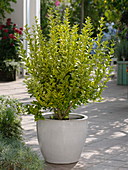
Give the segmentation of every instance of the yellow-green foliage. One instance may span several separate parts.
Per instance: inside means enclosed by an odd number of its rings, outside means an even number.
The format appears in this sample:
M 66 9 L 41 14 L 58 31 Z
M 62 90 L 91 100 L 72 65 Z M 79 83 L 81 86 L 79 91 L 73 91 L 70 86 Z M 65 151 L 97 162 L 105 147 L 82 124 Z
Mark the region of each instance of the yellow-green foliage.
M 54 117 L 57 119 L 63 119 L 68 117 L 70 110 L 83 103 L 85 104 L 91 101 L 95 101 L 101 99 L 101 94 L 104 88 L 110 74 L 109 63 L 110 65 L 110 58 L 113 53 L 113 48 L 109 48 L 107 40 L 102 42 L 103 33 L 103 26 L 104 24 L 103 17 L 100 21 L 99 33 L 96 38 L 92 38 L 93 28 L 91 22 L 89 18 L 87 18 L 80 35 L 78 32 L 78 26 L 74 25 L 71 29 L 70 25 L 68 8 L 63 18 L 62 23 L 57 13 L 55 15 L 53 12 L 49 13 L 49 38 L 47 39 L 42 35 L 42 31 L 37 23 L 30 28 L 26 27 L 25 33 L 26 39 L 28 42 L 28 55 L 21 44 L 20 54 L 25 62 L 29 75 L 26 79 L 26 82 L 29 93 L 36 99 L 33 103 L 33 105 L 29 107 L 29 111 L 35 114 L 35 119 L 38 120 L 42 117 L 39 111 L 41 109 L 51 109 L 54 113 Z M 96 48 L 93 49 L 95 43 Z

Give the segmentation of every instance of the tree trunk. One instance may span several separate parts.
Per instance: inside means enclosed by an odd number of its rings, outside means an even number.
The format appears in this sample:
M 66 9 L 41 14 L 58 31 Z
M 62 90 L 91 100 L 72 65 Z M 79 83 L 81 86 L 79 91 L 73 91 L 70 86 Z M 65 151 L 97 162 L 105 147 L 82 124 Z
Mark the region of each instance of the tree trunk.
M 82 27 L 84 20 L 84 0 L 81 0 L 81 16 L 80 29 L 82 29 Z

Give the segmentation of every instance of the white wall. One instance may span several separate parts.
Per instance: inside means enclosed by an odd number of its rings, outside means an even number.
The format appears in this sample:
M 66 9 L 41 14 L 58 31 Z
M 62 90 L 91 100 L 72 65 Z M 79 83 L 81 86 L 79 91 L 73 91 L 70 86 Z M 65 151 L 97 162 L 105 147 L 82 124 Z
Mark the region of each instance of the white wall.
M 22 27 L 27 24 L 30 26 L 33 24 L 34 24 L 35 16 L 37 16 L 40 22 L 40 0 L 17 0 L 17 3 L 11 3 L 11 6 L 14 10 L 14 12 L 10 14 L 6 14 L 6 18 L 11 18 L 13 22 L 17 24 L 19 26 L 17 27 Z
M 14 10 L 14 12 L 10 14 L 6 14 L 6 18 L 10 18 L 13 20 L 11 21 L 15 23 L 19 26 L 17 27 L 23 27 L 23 1 L 25 0 L 17 0 L 17 3 L 11 3 L 11 6 Z

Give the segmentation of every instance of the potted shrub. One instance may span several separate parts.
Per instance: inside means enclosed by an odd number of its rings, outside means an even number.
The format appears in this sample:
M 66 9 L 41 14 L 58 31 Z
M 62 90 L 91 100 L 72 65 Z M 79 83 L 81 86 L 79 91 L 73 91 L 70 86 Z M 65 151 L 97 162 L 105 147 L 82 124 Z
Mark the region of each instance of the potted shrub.
M 117 44 L 115 48 L 115 57 L 117 57 L 117 67 L 118 65 L 117 74 L 117 84 L 120 85 L 128 85 L 128 40 L 124 39 L 122 40 L 120 40 Z
M 23 43 L 20 47 L 20 55 L 25 63 L 26 68 L 29 74 L 26 78 L 25 82 L 27 86 L 28 91 L 34 99 L 32 103 L 28 107 L 28 113 L 33 114 L 37 123 L 37 130 L 39 143 L 44 157 L 47 162 L 63 164 L 77 162 L 80 156 L 84 144 L 87 131 L 87 116 L 75 113 L 70 114 L 74 109 L 83 104 L 86 104 L 92 101 L 99 101 L 101 98 L 101 94 L 110 75 L 111 70 L 110 67 L 110 58 L 113 54 L 113 49 L 108 46 L 109 41 L 102 41 L 104 20 L 101 19 L 97 37 L 92 38 L 93 30 L 91 22 L 89 18 L 87 18 L 82 30 L 81 29 L 81 34 L 78 34 L 78 26 L 76 25 L 70 28 L 69 13 L 67 8 L 62 21 L 57 12 L 54 13 L 53 11 L 48 14 L 49 22 L 49 33 L 48 38 L 43 37 L 42 31 L 37 23 L 30 28 L 26 27 L 24 31 L 25 38 L 28 42 L 28 55 L 23 48 Z M 96 48 L 93 50 L 94 42 L 96 43 Z M 45 112 L 50 111 L 50 114 Z
M 16 24 L 13 23 L 10 18 L 8 18 L 5 24 L 0 25 L 0 81 L 7 81 L 16 80 L 16 69 L 19 68 L 19 64 L 20 58 L 18 54 L 19 42 L 16 38 L 14 34 L 16 33 L 20 34 L 19 35 L 20 40 L 22 40 L 22 28 L 18 29 Z

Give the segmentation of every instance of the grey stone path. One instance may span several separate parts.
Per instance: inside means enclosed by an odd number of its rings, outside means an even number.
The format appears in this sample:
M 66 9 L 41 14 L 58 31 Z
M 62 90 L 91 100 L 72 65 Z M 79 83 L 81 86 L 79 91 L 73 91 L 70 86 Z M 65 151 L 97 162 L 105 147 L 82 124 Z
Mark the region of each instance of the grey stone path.
M 61 165 L 45 164 L 45 170 L 128 170 L 128 93 L 128 86 L 122 86 L 116 85 L 116 80 L 112 80 L 108 83 L 108 87 L 103 93 L 104 100 L 100 103 L 93 103 L 86 106 L 82 106 L 74 111 L 84 114 L 88 115 L 89 119 L 88 135 L 85 144 L 80 160 L 77 164 L 65 165 Z M 18 98 L 22 103 L 27 103 L 31 101 L 28 94 L 24 84 L 23 83 L 23 78 L 13 82 L 4 83 L 0 82 L 0 95 L 9 95 L 13 97 Z M 38 145 L 36 134 L 36 128 L 35 123 L 33 120 L 33 116 L 23 116 L 22 125 L 24 129 L 24 134 L 25 142 L 35 150 L 39 155 L 42 160 L 42 157 Z

